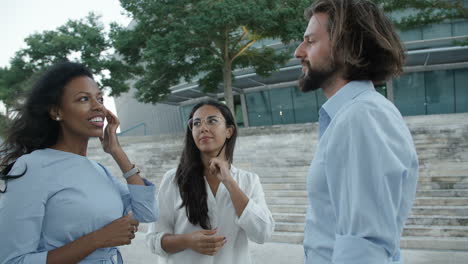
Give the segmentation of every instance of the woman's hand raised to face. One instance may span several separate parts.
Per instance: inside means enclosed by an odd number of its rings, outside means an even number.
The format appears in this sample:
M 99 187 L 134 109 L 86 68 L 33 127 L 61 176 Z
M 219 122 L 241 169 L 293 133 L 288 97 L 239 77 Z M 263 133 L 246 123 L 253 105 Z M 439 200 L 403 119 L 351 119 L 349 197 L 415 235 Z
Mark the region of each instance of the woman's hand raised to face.
M 222 159 L 218 157 L 211 159 L 209 165 L 209 173 L 214 176 L 219 180 L 224 183 L 233 179 L 232 178 L 230 171 L 230 167 L 227 161 Z
M 115 152 L 121 148 L 118 139 L 116 131 L 120 123 L 117 117 L 110 111 L 106 109 L 106 116 L 107 124 L 104 130 L 103 136 L 101 137 L 100 138 L 104 152 L 112 154 L 114 152 Z

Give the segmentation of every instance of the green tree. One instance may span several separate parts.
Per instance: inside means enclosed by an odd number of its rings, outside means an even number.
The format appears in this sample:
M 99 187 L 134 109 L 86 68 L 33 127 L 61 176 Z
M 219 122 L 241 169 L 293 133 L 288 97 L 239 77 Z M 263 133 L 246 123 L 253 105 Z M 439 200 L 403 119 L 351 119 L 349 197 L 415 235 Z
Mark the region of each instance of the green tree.
M 25 41 L 27 47 L 16 52 L 15 56 L 11 59 L 9 67 L 0 69 L 0 100 L 6 105 L 7 109 L 15 108 L 26 91 L 30 89 L 33 83 L 42 72 L 50 66 L 55 63 L 63 61 L 74 61 L 83 63 L 93 72 L 100 87 L 110 89 L 110 95 L 117 95 L 130 89 L 124 81 L 132 78 L 132 68 L 127 66 L 114 56 L 111 43 L 102 23 L 100 21 L 100 17 L 91 12 L 86 18 L 79 20 L 70 20 L 65 24 L 53 30 L 33 34 L 26 38 Z
M 377 0 L 375 1 L 383 4 L 384 11 L 393 13 L 398 12 L 408 14 L 402 16 L 401 19 L 397 19 L 394 21 L 396 26 L 401 30 L 405 30 L 451 20 L 464 19 L 468 19 L 468 0 Z
M 233 70 L 251 67 L 261 76 L 268 76 L 291 58 L 291 50 L 279 51 L 267 46 L 259 47 L 252 44 L 264 39 L 279 39 L 284 43 L 301 39 L 306 25 L 303 15 L 304 9 L 311 4 L 309 0 L 181 0 L 174 1 L 159 0 L 120 0 L 122 5 L 131 15 L 135 22 L 131 28 L 113 27 L 111 37 L 114 41 L 114 46 L 127 64 L 134 65 L 138 77 L 135 84 L 137 98 L 141 101 L 154 103 L 160 101 L 170 92 L 169 88 L 183 81 L 189 82 L 197 80 L 204 92 L 217 91 L 219 83 L 223 84 L 225 99 L 229 108 L 233 110 L 232 82 L 233 78 Z

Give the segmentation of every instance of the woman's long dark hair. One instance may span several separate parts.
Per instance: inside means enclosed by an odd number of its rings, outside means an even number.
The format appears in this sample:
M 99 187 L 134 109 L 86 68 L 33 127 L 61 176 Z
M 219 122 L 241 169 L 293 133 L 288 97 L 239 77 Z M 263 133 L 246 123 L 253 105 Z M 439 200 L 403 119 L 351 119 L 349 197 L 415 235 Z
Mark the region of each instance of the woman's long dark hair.
M 22 176 L 24 172 L 20 175 L 8 175 L 14 163 L 20 156 L 33 152 L 34 150 L 48 148 L 56 143 L 59 135 L 59 126 L 58 122 L 52 119 L 49 113 L 50 107 L 55 106 L 59 106 L 66 84 L 76 77 L 86 76 L 93 79 L 91 71 L 81 64 L 69 62 L 63 62 L 53 66 L 45 72 L 32 88 L 20 110 L 7 131 L 6 139 L 0 147 L 0 179 L 6 181 L 10 178 Z
M 190 222 L 194 225 L 198 224 L 204 229 L 211 229 L 210 219 L 208 215 L 207 194 L 204 178 L 204 169 L 200 152 L 195 143 L 190 129 L 187 127 L 184 147 L 176 173 L 175 180 L 178 186 L 182 201 L 180 208 L 185 207 L 187 216 Z M 194 106 L 188 118 L 192 118 L 197 109 L 203 106 L 208 105 L 216 107 L 221 113 L 226 121 L 226 127 L 233 128 L 232 136 L 226 140 L 225 147 L 225 157 L 230 165 L 233 161 L 233 155 L 237 134 L 237 128 L 235 120 L 231 112 L 227 106 L 218 102 L 209 100 L 201 102 Z

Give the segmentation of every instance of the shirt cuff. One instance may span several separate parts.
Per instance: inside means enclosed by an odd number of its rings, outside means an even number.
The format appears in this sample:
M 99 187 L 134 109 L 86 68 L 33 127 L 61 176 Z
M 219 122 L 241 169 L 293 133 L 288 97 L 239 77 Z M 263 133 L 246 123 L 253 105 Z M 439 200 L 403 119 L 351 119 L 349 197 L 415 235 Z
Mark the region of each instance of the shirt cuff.
M 269 239 L 274 229 L 274 223 L 273 219 L 268 216 L 261 207 L 256 204 L 252 199 L 250 199 L 246 207 L 245 207 L 241 216 L 235 219 L 235 223 L 241 227 L 246 233 L 250 240 L 261 244 Z
M 145 185 L 137 185 L 127 184 L 130 195 L 131 202 L 127 204 L 132 206 L 126 211 L 132 210 L 135 217 L 139 222 L 153 222 L 157 221 L 158 212 L 156 204 L 156 186 L 147 180 L 143 178 Z
M 366 239 L 360 237 L 347 235 L 336 235 L 336 239 L 333 254 L 333 258 L 332 260 L 334 264 L 372 264 L 379 263 L 383 264 L 392 263 L 388 253 L 384 248 Z
M 22 259 L 20 256 L 19 259 L 21 260 L 20 263 L 29 263 L 46 264 L 47 262 L 47 257 L 48 251 L 44 251 L 44 252 L 31 253 L 29 254 L 23 255 Z M 14 263 L 16 263 L 15 261 Z M 15 260 L 16 262 L 16 259 Z
M 151 252 L 165 258 L 169 257 L 169 253 L 166 252 L 162 247 L 162 240 L 163 236 L 167 233 L 163 232 L 159 232 L 157 233 L 150 233 L 146 235 L 147 244 L 150 248 Z
M 156 186 L 152 183 L 146 179 L 142 178 L 145 185 L 141 185 L 129 184 L 127 186 L 133 200 L 151 200 L 155 199 Z

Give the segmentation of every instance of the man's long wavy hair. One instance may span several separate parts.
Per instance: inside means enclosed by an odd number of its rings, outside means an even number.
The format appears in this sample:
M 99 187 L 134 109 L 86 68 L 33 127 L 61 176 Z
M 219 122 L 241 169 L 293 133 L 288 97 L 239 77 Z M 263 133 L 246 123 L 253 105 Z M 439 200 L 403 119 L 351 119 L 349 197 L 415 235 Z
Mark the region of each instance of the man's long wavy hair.
M 204 176 L 204 167 L 201 158 L 201 154 L 192 136 L 192 132 L 187 126 L 184 146 L 178 167 L 176 172 L 175 181 L 178 186 L 182 201 L 180 208 L 185 207 L 187 217 L 194 226 L 198 224 L 204 229 L 212 229 L 208 215 L 207 194 Z M 233 127 L 233 132 L 230 138 L 225 141 L 225 157 L 228 163 L 232 164 L 233 160 L 233 156 L 237 135 L 237 128 L 235 120 L 230 110 L 226 105 L 211 100 L 199 103 L 194 106 L 189 116 L 189 120 L 200 107 L 207 105 L 216 107 L 221 113 L 226 122 L 226 128 Z
M 310 8 L 306 9 L 305 14 L 306 19 L 310 20 L 314 13 L 323 13 L 328 14 L 328 32 L 330 36 L 331 46 L 331 58 L 338 66 L 343 67 L 345 80 L 370 80 L 376 83 L 385 81 L 402 73 L 405 59 L 404 52 L 401 42 L 391 22 L 377 5 L 368 0 L 317 0 Z

